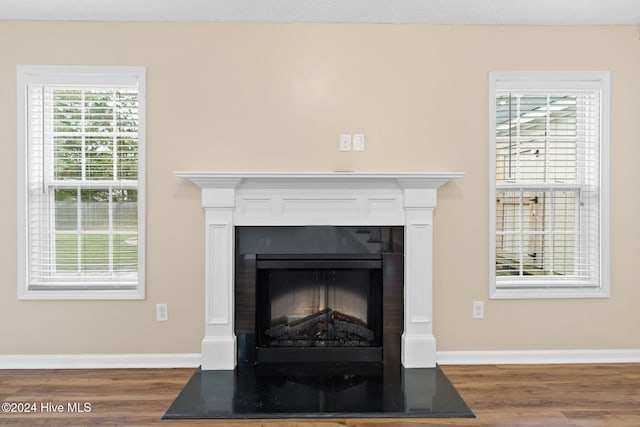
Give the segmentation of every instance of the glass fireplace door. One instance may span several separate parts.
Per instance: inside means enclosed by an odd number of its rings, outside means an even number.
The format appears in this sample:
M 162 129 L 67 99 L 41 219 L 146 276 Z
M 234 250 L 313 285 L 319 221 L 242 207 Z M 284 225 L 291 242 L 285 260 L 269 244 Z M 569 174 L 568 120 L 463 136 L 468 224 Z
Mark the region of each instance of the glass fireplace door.
M 362 349 L 375 349 L 381 347 L 382 313 L 382 273 L 380 256 L 367 254 L 359 258 L 352 255 L 336 257 L 326 256 L 258 256 L 257 261 L 256 323 L 257 348 L 260 353 L 270 355 L 267 360 L 284 356 L 284 361 L 316 359 L 345 360 L 358 360 L 362 354 L 372 353 Z M 331 350 L 323 353 L 321 349 Z

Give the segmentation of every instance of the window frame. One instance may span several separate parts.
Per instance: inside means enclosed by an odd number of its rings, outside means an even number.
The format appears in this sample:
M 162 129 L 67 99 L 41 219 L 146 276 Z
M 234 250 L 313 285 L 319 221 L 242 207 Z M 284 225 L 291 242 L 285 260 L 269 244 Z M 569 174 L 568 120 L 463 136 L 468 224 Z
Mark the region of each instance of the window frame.
M 17 234 L 17 299 L 22 300 L 137 300 L 145 298 L 145 174 L 146 155 L 145 151 L 146 121 L 146 68 L 142 66 L 83 66 L 17 65 Z M 92 289 L 88 286 L 81 289 L 77 286 L 71 288 L 59 287 L 31 289 L 29 283 L 29 249 L 28 245 L 29 209 L 28 181 L 29 144 L 28 84 L 55 84 L 116 86 L 124 81 L 137 81 L 138 100 L 137 179 L 137 254 L 137 280 L 134 287 L 127 289 L 119 288 L 117 284 L 109 284 Z M 69 187 L 81 189 L 88 185 L 84 179 Z M 110 188 L 113 181 L 104 184 Z M 48 182 L 42 185 L 51 186 Z
M 609 270 L 609 248 L 610 233 L 609 218 L 610 200 L 609 195 L 610 169 L 609 165 L 610 153 L 610 71 L 497 71 L 489 73 L 489 295 L 490 299 L 531 299 L 574 298 L 606 298 L 610 297 Z M 504 88 L 511 87 L 515 90 L 540 89 L 549 90 L 568 90 L 597 86 L 600 92 L 599 177 L 598 205 L 599 215 L 599 246 L 598 250 L 599 264 L 599 276 L 596 284 L 589 286 L 581 286 L 559 278 L 545 276 L 545 285 L 533 284 L 521 279 L 505 280 L 501 286 L 498 282 L 496 272 L 496 224 L 497 220 L 496 203 L 496 194 L 499 190 L 496 178 L 496 98 L 498 91 L 498 85 Z M 521 191 L 538 191 L 521 184 Z M 553 191 L 561 191 L 565 184 L 560 184 Z M 540 188 L 536 183 L 532 188 Z M 506 286 L 505 282 L 514 282 Z M 580 190 L 573 186 L 572 190 Z

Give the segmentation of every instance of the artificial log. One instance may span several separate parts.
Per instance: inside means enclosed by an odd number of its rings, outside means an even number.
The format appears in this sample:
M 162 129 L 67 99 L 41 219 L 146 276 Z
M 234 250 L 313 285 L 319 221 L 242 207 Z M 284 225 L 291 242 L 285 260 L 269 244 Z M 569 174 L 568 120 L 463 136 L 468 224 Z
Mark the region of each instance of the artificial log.
M 303 318 L 290 321 L 286 316 L 280 317 L 271 321 L 272 326 L 264 332 L 275 341 L 281 341 L 279 344 L 271 343 L 277 345 L 287 345 L 283 341 L 291 342 L 291 345 L 297 345 L 302 340 L 335 341 L 335 345 L 349 345 L 350 340 L 352 345 L 365 345 L 374 340 L 374 332 L 366 327 L 366 323 L 360 319 L 331 309 L 326 308 Z

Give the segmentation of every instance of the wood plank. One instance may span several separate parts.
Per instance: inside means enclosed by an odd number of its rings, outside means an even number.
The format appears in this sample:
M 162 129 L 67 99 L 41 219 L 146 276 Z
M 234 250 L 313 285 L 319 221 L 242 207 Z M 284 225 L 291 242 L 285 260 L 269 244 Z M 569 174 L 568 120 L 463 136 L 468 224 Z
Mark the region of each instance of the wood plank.
M 40 410 L 31 414 L 0 413 L 0 425 L 18 426 L 63 425 L 105 425 L 143 426 L 152 425 L 250 427 L 406 427 L 435 426 L 484 427 L 512 425 L 545 426 L 601 427 L 612 426 L 623 427 L 640 426 L 640 364 L 581 364 L 577 365 L 514 365 L 442 366 L 444 371 L 476 415 L 476 419 L 343 419 L 321 420 L 161 420 L 161 417 L 193 373 L 193 369 L 116 369 L 94 370 L 0 370 L 0 402 L 34 402 L 38 405 L 50 403 L 56 405 L 71 402 L 91 402 L 91 413 L 48 413 Z

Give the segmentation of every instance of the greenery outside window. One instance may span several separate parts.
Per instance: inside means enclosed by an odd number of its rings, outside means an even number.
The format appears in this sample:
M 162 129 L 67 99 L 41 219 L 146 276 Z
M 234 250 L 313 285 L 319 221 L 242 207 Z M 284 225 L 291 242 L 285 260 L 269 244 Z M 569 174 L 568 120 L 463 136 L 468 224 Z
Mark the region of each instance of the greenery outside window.
M 496 72 L 490 74 L 490 216 L 491 250 L 490 297 L 495 298 L 549 298 L 604 297 L 609 295 L 608 276 L 609 202 L 608 198 L 609 118 L 609 74 L 604 72 Z
M 144 297 L 144 132 L 145 69 L 140 67 L 18 66 L 18 199 L 18 246 L 18 297 L 26 299 L 138 299 Z

